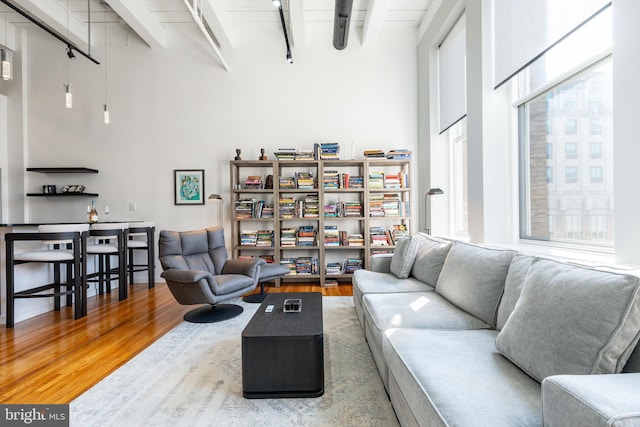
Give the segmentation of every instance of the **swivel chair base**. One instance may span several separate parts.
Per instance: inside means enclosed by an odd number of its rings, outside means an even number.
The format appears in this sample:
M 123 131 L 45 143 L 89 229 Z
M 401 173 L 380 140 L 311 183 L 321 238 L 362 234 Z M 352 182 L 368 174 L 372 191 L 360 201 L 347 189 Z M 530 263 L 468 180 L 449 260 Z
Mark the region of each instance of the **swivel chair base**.
M 266 297 L 267 293 L 264 293 L 264 287 L 261 292 L 261 293 L 257 294 L 253 294 L 243 297 L 244 302 L 255 303 L 262 303 Z
M 193 323 L 212 323 L 227 320 L 240 315 L 243 311 L 243 307 L 233 304 L 217 304 L 215 305 L 205 305 L 192 310 L 186 313 L 183 318 L 186 321 Z

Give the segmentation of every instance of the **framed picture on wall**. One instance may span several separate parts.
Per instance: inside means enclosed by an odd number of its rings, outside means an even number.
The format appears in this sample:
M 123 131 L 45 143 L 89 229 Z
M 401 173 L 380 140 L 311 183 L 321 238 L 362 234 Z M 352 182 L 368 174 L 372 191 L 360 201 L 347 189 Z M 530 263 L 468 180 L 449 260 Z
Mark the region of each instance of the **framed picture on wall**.
M 204 169 L 191 169 L 189 170 L 174 170 L 174 181 L 175 205 L 185 205 L 204 204 Z

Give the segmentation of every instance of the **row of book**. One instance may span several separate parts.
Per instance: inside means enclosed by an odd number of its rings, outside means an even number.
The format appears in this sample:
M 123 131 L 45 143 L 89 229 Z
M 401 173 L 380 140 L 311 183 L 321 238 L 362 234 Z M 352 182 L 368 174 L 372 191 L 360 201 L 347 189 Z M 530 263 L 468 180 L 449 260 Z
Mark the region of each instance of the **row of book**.
M 410 216 L 410 203 L 407 201 L 401 201 L 399 195 L 396 193 L 385 193 L 383 194 L 378 194 L 370 195 L 369 200 L 369 213 L 370 217 L 389 217 Z
M 394 246 L 399 239 L 409 236 L 409 233 L 405 224 L 399 224 L 394 226 L 391 230 L 386 229 L 385 227 L 375 226 L 370 227 L 370 242 L 372 246 Z
M 244 246 L 269 247 L 274 247 L 274 230 L 243 230 L 240 234 L 240 244 Z
M 360 189 L 364 188 L 364 176 L 352 176 L 348 173 L 341 173 L 336 170 L 325 170 L 323 173 L 323 188 L 328 189 Z
M 369 174 L 369 188 L 374 189 L 409 188 L 409 174 L 402 171 L 396 173 L 385 173 L 382 171 L 371 171 Z
M 246 199 L 236 200 L 234 204 L 235 217 L 240 219 L 243 218 L 274 218 L 274 210 L 273 206 L 267 206 L 264 200 Z
M 358 258 L 347 258 L 340 262 L 326 262 L 325 275 L 333 275 L 350 274 L 359 269 L 363 268 L 363 260 Z
M 412 153 L 410 150 L 403 148 L 398 149 L 391 149 L 386 153 L 380 149 L 366 149 L 362 154 L 367 158 L 376 158 L 399 159 L 411 159 Z
M 324 205 L 324 217 L 348 217 L 357 218 L 363 216 L 363 211 L 361 202 L 357 200 L 349 201 L 342 201 L 338 200 L 336 203 Z
M 280 243 L 281 247 L 300 247 L 315 246 L 317 242 L 316 241 L 317 233 L 313 226 L 300 226 L 299 228 L 289 227 L 281 229 Z
M 364 246 L 364 236 L 360 233 L 352 233 L 342 230 L 338 230 L 337 225 L 325 225 L 324 227 L 323 242 L 325 247 L 340 246 L 349 246 L 360 247 Z
M 274 152 L 275 157 L 279 160 L 315 160 L 313 150 L 300 150 L 293 148 L 281 148 Z
M 319 199 L 317 194 L 308 194 L 302 200 L 297 200 L 293 197 L 279 197 L 279 217 L 284 219 L 301 218 L 319 218 Z

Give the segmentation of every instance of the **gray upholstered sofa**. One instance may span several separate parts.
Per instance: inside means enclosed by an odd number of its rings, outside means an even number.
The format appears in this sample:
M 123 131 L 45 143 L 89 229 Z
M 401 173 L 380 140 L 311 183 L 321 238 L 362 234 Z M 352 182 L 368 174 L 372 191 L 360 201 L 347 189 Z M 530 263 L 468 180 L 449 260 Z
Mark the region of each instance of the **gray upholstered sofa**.
M 421 233 L 400 241 L 393 256 L 373 256 L 372 270 L 357 270 L 354 275 L 354 304 L 372 354 L 400 422 L 404 426 L 640 426 L 640 349 L 636 349 L 640 333 L 640 279 L 636 277 L 456 241 L 445 241 Z

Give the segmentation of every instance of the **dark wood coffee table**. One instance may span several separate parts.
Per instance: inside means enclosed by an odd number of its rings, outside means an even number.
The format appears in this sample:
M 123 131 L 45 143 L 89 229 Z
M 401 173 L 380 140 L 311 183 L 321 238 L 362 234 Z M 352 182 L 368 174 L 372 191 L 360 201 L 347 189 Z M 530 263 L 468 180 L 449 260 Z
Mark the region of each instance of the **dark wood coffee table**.
M 243 397 L 250 398 L 318 397 L 324 393 L 323 321 L 322 308 L 322 294 L 318 292 L 309 293 L 274 293 L 268 294 L 256 313 L 242 332 L 242 367 Z M 302 299 L 302 311 L 298 313 L 283 313 L 284 299 Z M 265 312 L 266 306 L 273 304 L 275 309 L 270 313 Z

